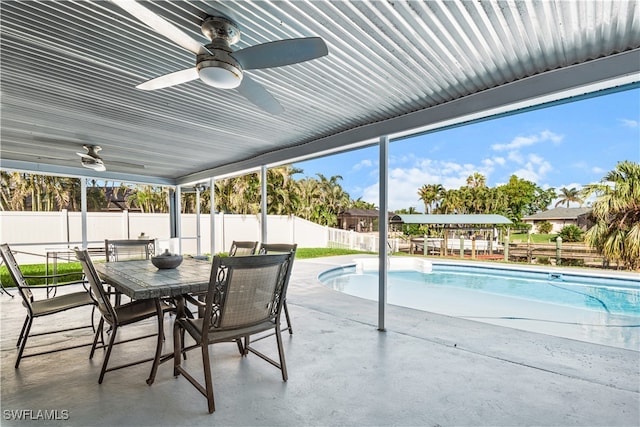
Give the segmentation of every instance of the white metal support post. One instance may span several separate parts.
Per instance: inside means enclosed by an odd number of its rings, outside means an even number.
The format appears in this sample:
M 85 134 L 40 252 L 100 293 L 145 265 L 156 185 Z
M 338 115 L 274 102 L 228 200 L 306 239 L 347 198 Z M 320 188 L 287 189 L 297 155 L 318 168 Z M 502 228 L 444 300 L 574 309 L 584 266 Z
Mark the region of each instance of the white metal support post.
M 216 241 L 215 236 L 216 238 L 215 227 L 215 178 L 211 178 L 209 183 L 210 193 L 210 242 L 211 256 L 213 257 L 216 253 Z
M 82 248 L 86 250 L 88 246 L 87 231 L 87 178 L 80 178 L 81 186 L 81 218 Z
M 386 304 L 387 300 L 387 258 L 388 216 L 388 154 L 389 136 L 381 136 L 379 143 L 379 241 L 379 298 L 378 321 L 378 331 L 385 331 Z
M 201 226 L 200 222 L 201 218 L 200 201 L 200 197 L 201 185 L 195 185 L 196 195 L 196 251 L 196 255 L 199 256 L 201 255 Z
M 267 168 L 264 164 L 261 167 L 261 242 L 266 244 L 267 240 Z

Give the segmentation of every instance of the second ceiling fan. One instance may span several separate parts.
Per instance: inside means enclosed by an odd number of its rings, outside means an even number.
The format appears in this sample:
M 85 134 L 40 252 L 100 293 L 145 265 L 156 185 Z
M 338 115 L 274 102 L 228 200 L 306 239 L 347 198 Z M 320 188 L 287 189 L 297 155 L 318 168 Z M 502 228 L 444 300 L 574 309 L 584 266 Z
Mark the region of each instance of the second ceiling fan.
M 236 24 L 227 18 L 218 16 L 210 16 L 204 19 L 201 26 L 202 32 L 209 38 L 210 43 L 203 45 L 166 20 L 135 1 L 127 0 L 111 0 L 117 5 L 162 35 L 196 55 L 196 66 L 161 76 L 140 84 L 137 88 L 145 90 L 154 90 L 168 87 L 198 79 L 211 86 L 222 89 L 236 89 L 251 102 L 271 114 L 279 114 L 284 110 L 277 100 L 260 84 L 245 74 L 245 70 L 272 68 L 304 62 L 327 55 L 329 51 L 324 41 L 318 37 L 288 39 L 266 43 L 234 51 L 229 47 L 238 42 L 241 34 Z

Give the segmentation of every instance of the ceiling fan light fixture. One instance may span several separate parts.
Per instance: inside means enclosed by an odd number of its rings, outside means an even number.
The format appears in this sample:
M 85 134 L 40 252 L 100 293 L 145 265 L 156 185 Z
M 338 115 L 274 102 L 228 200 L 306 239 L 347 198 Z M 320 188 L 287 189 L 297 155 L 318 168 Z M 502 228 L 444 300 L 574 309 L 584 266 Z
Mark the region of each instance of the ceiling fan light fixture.
M 218 61 L 202 61 L 198 66 L 198 73 L 201 80 L 206 84 L 213 87 L 224 89 L 232 89 L 238 87 L 242 80 L 243 75 L 241 69 L 237 68 L 230 64 Z
M 107 169 L 106 168 L 103 162 L 98 160 L 94 161 L 87 161 L 87 160 L 83 158 L 82 161 L 82 166 L 86 168 L 91 169 L 95 171 L 104 171 Z

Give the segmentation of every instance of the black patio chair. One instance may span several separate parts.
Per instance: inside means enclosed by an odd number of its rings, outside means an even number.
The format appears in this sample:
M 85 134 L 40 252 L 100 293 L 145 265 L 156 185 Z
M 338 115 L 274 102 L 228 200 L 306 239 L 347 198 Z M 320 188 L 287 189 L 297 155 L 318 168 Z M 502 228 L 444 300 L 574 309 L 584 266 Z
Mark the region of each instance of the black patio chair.
M 39 336 L 71 331 L 90 327 L 94 329 L 93 316 L 91 316 L 91 325 L 52 330 L 33 334 L 30 333 L 34 319 L 60 313 L 64 311 L 87 306 L 95 306 L 95 302 L 86 288 L 82 291 L 67 293 L 56 296 L 49 296 L 49 290 L 71 285 L 85 284 L 85 281 L 69 281 L 54 285 L 30 286 L 27 278 L 52 278 L 63 279 L 73 273 L 42 276 L 24 276 L 8 244 L 0 244 L 0 254 L 23 300 L 23 304 L 27 311 L 26 317 L 17 342 L 18 351 L 15 368 L 19 367 L 21 359 L 86 346 L 91 344 L 83 344 L 64 347 L 25 355 L 24 351 L 29 337 Z M 37 289 L 46 293 L 46 298 L 36 299 L 34 293 Z
M 254 255 L 257 249 L 259 242 L 255 241 L 236 241 L 234 240 L 229 251 L 229 256 L 241 256 Z
M 293 266 L 293 261 L 295 258 L 295 253 L 297 248 L 297 244 L 265 243 L 261 243 L 258 253 L 262 255 L 263 254 L 284 253 L 293 253 L 293 257 L 289 266 L 290 270 Z M 285 316 L 287 327 L 283 330 L 288 330 L 289 334 L 293 334 L 292 326 L 288 309 L 287 304 L 285 299 L 283 303 L 283 308 Z
M 292 253 L 283 254 L 229 257 L 214 257 L 210 281 L 204 304 L 204 315 L 196 319 L 185 317 L 177 318 L 174 324 L 174 376 L 182 375 L 199 391 L 207 398 L 209 413 L 213 413 L 215 409 L 209 345 L 221 342 L 237 341 L 243 356 L 253 353 L 280 369 L 283 381 L 287 381 L 288 377 L 280 328 L 280 317 L 289 279 L 290 270 L 289 265 L 294 257 Z M 191 375 L 181 364 L 181 355 L 185 352 L 199 347 L 202 354 L 204 374 L 204 385 Z M 251 337 L 272 330 L 276 338 L 278 357 L 277 361 L 251 346 Z M 185 348 L 184 344 L 183 331 L 186 331 L 197 344 Z
M 164 338 L 163 325 L 164 312 L 173 309 L 158 298 L 136 300 L 116 306 L 112 305 L 106 291 L 87 250 L 75 250 L 76 256 L 80 262 L 86 277 L 89 282 L 92 294 L 102 315 L 95 336 L 90 356 L 91 360 L 97 348 L 106 348 L 106 353 L 103 361 L 98 383 L 102 383 L 105 373 L 143 363 L 153 361 L 150 375 L 147 381 L 148 385 L 153 383 L 161 355 L 162 343 Z M 114 345 L 150 337 L 157 336 L 157 343 L 154 357 L 127 363 L 116 367 L 108 368 L 109 359 Z M 116 336 L 119 328 L 139 322 L 157 316 L 157 333 L 140 336 L 116 342 Z M 105 322 L 110 325 L 110 338 L 108 344 L 97 346 L 103 330 Z

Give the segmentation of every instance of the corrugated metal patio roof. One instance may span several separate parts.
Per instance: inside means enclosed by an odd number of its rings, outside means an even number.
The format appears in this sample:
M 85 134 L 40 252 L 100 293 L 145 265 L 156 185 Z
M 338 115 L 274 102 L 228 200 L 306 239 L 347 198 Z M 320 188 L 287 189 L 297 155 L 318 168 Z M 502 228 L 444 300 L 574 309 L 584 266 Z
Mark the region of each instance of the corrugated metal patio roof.
M 150 92 L 135 89 L 136 85 L 157 76 L 194 66 L 195 55 L 172 42 L 109 1 L 3 1 L 0 5 L 2 75 L 0 167 L 8 169 L 176 185 L 376 143 L 382 134 L 395 138 L 588 94 L 637 86 L 640 79 L 640 26 L 638 1 L 392 1 L 140 1 L 143 5 L 200 43 L 205 41 L 199 26 L 207 15 L 223 15 L 237 22 L 243 35 L 237 49 L 286 38 L 321 37 L 328 45 L 329 55 L 316 60 L 278 68 L 250 71 L 252 78 L 263 85 L 285 109 L 281 115 L 270 115 L 248 102 L 236 91 L 215 89 L 197 81 Z M 77 154 L 85 143 L 101 145 L 107 172 L 94 172 L 81 167 Z

